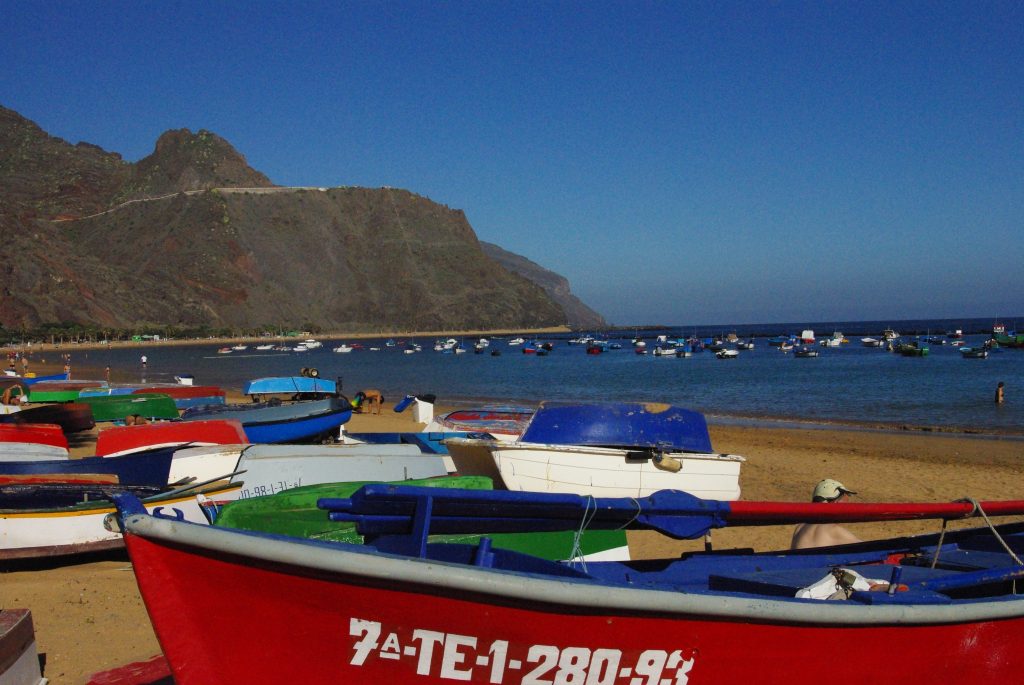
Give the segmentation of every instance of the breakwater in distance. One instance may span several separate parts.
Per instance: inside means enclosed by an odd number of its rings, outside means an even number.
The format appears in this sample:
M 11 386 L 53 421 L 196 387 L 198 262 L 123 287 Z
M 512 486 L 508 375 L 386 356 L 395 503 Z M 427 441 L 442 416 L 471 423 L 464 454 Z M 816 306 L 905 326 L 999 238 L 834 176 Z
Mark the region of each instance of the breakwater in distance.
M 610 331 L 606 338 L 620 342 L 623 348 L 589 356 L 582 345 L 569 344 L 573 334 L 543 336 L 554 348 L 547 356 L 526 355 L 506 337 L 492 339 L 483 354 L 473 354 L 474 338 L 466 338 L 464 355 L 433 352 L 434 339 L 394 336 L 395 347 L 386 346 L 386 340 L 358 340 L 362 347 L 343 355 L 331 349 L 350 340 L 317 336 L 324 346 L 309 352 L 237 350 L 222 355 L 215 345 L 159 346 L 89 350 L 64 347 L 72 353 L 75 378 L 102 378 L 102 369 L 109 364 L 117 381 L 173 381 L 174 374 L 191 373 L 199 383 L 239 389 L 251 378 L 298 374 L 301 368 L 316 367 L 322 377 L 342 380 L 343 392 L 350 396 L 364 388 L 379 388 L 390 401 L 408 394 L 435 393 L 439 403 L 536 403 L 543 400 L 667 402 L 703 411 L 711 421 L 736 419 L 785 419 L 820 423 L 845 423 L 887 427 L 924 426 L 942 430 L 1024 435 L 1024 349 L 999 349 L 985 359 L 965 359 L 952 344 L 931 344 L 927 357 L 904 357 L 882 349 L 861 346 L 860 336 L 879 337 L 885 328 L 895 329 L 906 339 L 916 333 L 942 336 L 957 329 L 963 330 L 965 346 L 978 346 L 987 338 L 995 320 L 985 319 L 677 327 Z M 707 351 L 685 358 L 634 355 L 630 339 L 638 333 L 653 350 L 658 335 L 710 337 L 734 332 L 742 338 L 754 337 L 755 349 L 741 351 L 737 359 L 722 360 Z M 820 339 L 842 330 L 849 342 L 837 347 L 819 347 L 819 358 L 797 358 L 768 345 L 768 337 L 799 332 L 812 327 Z M 1005 383 L 1006 402 L 994 404 L 995 385 L 1000 381 Z M 404 353 L 412 343 L 422 346 L 422 352 Z M 140 354 L 147 354 L 146 369 L 141 368 Z M 1014 320 L 1001 319 L 1010 331 Z

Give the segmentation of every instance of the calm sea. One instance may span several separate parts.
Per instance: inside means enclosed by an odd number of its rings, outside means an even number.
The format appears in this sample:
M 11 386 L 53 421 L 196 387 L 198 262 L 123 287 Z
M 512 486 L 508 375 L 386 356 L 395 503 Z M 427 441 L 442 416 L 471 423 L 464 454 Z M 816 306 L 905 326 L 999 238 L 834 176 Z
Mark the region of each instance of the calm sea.
M 324 378 L 342 378 L 343 390 L 349 397 L 362 388 L 379 388 L 389 400 L 409 394 L 434 393 L 441 404 L 482 401 L 535 403 L 540 400 L 630 400 L 666 402 L 701 410 L 713 421 L 736 417 L 760 419 L 785 418 L 816 422 L 839 422 L 969 428 L 1024 434 L 1024 349 L 997 350 L 986 359 L 964 359 L 954 346 L 930 344 L 930 356 L 911 359 L 859 344 L 862 336 L 878 337 L 884 328 L 893 328 L 905 336 L 963 329 L 967 345 L 980 345 L 993 325 L 993 319 L 905 321 L 655 328 L 613 332 L 607 338 L 621 342 L 624 348 L 588 356 L 583 346 L 567 344 L 570 334 L 543 338 L 554 343 L 554 351 L 543 357 L 525 355 L 505 339 L 493 339 L 490 348 L 500 350 L 500 356 L 472 353 L 473 338 L 465 341 L 468 353 L 456 355 L 433 352 L 433 339 L 418 339 L 424 351 L 405 355 L 399 347 L 387 348 L 382 340 L 360 340 L 365 347 L 348 354 L 333 353 L 332 347 L 351 340 L 322 339 L 322 349 L 301 353 L 243 351 L 219 355 L 215 345 L 72 351 L 76 376 L 98 378 L 107 364 L 122 378 L 169 381 L 177 374 L 192 373 L 198 383 L 240 389 L 247 380 L 265 376 L 296 375 L 302 367 L 316 367 Z M 683 358 L 635 355 L 629 340 L 638 333 L 652 350 L 658 333 L 672 337 L 721 335 L 733 331 L 742 337 L 755 336 L 755 350 L 741 352 L 737 360 L 719 360 L 710 351 Z M 795 358 L 767 345 L 767 336 L 799 332 L 812 327 L 819 339 L 841 329 L 850 341 L 838 348 L 821 348 L 818 358 Z M 1006 402 L 997 406 L 993 400 L 998 381 L 1006 384 Z M 139 355 L 149 357 L 143 373 Z

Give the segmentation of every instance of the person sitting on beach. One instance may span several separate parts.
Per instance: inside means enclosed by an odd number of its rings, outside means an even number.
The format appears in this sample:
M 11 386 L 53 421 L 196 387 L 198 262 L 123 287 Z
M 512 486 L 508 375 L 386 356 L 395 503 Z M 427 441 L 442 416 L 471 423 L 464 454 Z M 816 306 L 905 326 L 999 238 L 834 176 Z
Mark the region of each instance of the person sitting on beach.
M 362 413 L 364 404 L 369 406 L 368 413 L 380 415 L 384 398 L 381 392 L 376 389 L 365 389 L 358 392 L 355 397 L 356 402 L 355 406 L 356 410 Z
M 859 538 L 845 528 L 837 524 L 827 523 L 803 523 L 797 525 L 792 538 L 791 549 L 801 549 L 823 547 L 861 542 Z M 841 483 L 833 479 L 826 479 L 819 482 L 813 491 L 812 502 L 835 503 L 843 501 L 857 492 L 848 489 Z

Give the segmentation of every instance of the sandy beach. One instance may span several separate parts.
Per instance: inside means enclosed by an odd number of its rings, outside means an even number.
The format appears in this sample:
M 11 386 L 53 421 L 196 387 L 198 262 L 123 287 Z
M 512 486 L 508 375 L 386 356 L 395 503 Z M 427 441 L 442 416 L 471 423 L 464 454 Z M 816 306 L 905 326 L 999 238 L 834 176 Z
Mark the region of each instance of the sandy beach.
M 856 501 L 948 501 L 967 496 L 988 500 L 1018 496 L 1024 483 L 1019 464 L 1023 443 L 1014 439 L 853 430 L 711 426 L 714 449 L 747 457 L 740 477 L 744 500 L 808 501 L 811 487 L 823 477 L 836 477 L 860 494 Z M 85 683 L 91 674 L 150 657 L 160 652 L 126 556 L 120 552 L 101 557 L 50 564 L 5 567 L 0 586 L 0 607 L 28 607 L 33 614 L 39 651 L 45 659 L 45 675 L 55 685 Z M 792 526 L 716 530 L 713 541 L 716 548 L 751 547 L 761 550 L 788 547 Z M 634 557 L 659 557 L 701 547 L 702 541 L 673 541 L 652 533 L 630 534 L 630 546 Z M 382 415 L 355 414 L 348 427 L 354 431 L 397 431 L 414 429 L 410 413 L 395 414 L 386 407 Z M 850 525 L 850 529 L 864 540 L 901 533 L 938 531 L 939 522 Z M 88 443 L 75 449 L 76 453 L 89 453 Z

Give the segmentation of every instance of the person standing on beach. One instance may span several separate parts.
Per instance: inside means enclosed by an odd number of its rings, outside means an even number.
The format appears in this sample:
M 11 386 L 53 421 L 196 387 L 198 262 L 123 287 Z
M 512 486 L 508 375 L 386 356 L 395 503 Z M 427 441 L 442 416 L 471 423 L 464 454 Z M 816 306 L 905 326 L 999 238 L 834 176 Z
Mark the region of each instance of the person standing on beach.
M 995 396 L 995 404 L 1002 404 L 1004 401 L 1004 382 L 1000 381 L 997 385 Z
M 792 538 L 791 549 L 801 549 L 823 547 L 861 542 L 855 535 L 845 528 L 837 524 L 830 524 L 803 523 L 797 525 Z M 826 479 L 819 482 L 813 491 L 812 502 L 835 503 L 843 501 L 857 492 L 846 489 L 841 482 L 831 479 Z
M 23 372 L 23 374 L 28 372 L 29 364 L 28 359 L 26 355 L 22 355 L 21 361 Z

